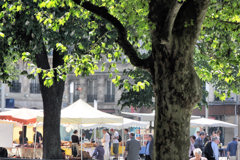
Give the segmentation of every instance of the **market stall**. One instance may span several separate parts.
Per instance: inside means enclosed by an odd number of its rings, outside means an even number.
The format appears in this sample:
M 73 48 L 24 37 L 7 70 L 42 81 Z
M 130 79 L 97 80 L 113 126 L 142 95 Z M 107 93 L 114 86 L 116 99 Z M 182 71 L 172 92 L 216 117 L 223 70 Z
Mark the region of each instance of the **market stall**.
M 13 109 L 6 111 L 0 113 L 0 120 L 4 120 L 3 121 L 15 124 L 15 128 L 17 126 L 26 126 L 35 124 L 36 126 L 37 122 L 37 118 L 38 116 L 42 116 L 43 114 L 42 110 L 29 109 L 25 108 L 20 108 L 22 109 Z M 6 133 L 9 135 L 7 136 L 2 136 L 6 139 L 8 139 L 10 137 L 12 138 L 11 141 L 12 146 L 7 147 L 10 154 L 19 156 L 20 157 L 25 158 L 23 157 L 34 158 L 35 156 L 34 152 L 38 154 L 40 159 L 42 154 L 42 149 L 40 148 L 36 148 L 36 145 L 32 143 L 33 144 L 18 145 L 20 144 L 13 143 L 13 128 L 10 134 L 8 131 L 9 130 L 4 130 L 3 134 L 4 133 Z
M 61 110 L 61 124 L 66 124 L 78 126 L 76 127 L 80 129 L 80 136 L 82 133 L 82 129 L 84 129 L 84 125 L 88 125 L 87 124 L 91 125 L 95 125 L 95 127 L 103 126 L 105 124 L 114 123 L 118 123 L 122 124 L 123 123 L 123 119 L 122 117 L 109 114 L 96 109 L 87 103 L 80 99 L 79 100 L 75 102 L 67 107 Z M 80 144 L 81 152 L 85 150 L 83 149 L 89 148 L 91 147 L 84 147 L 85 144 Z M 39 122 L 43 121 L 43 116 L 39 116 L 37 119 L 38 123 Z M 65 150 L 67 147 L 69 150 L 70 146 L 64 146 Z M 90 127 L 93 128 L 93 126 Z M 82 143 L 82 138 L 81 141 Z

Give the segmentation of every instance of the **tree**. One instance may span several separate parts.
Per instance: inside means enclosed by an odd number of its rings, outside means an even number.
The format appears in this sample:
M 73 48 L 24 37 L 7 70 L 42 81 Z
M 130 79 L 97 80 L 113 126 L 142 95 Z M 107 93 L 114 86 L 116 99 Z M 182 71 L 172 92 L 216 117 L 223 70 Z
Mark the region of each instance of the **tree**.
M 211 1 L 206 0 L 198 1 L 193 0 L 181 1 L 163 1 L 151 0 L 148 4 L 141 1 L 134 1 L 128 2 L 119 1 L 121 7 L 111 1 L 104 1 L 103 3 L 74 0 L 78 4 L 90 11 L 107 20 L 114 26 L 118 33 L 117 43 L 121 46 L 125 54 L 129 57 L 130 61 L 134 66 L 148 70 L 153 78 L 153 86 L 155 94 L 156 106 L 155 129 L 155 136 L 160 138 L 155 139 L 154 158 L 163 160 L 172 159 L 187 159 L 188 138 L 190 117 L 193 106 L 200 100 L 200 82 L 193 67 L 193 56 L 194 48 L 200 32 L 201 26 L 210 3 L 211 11 L 209 15 L 213 13 L 219 16 L 218 10 L 213 10 L 214 6 L 218 6 L 219 1 Z M 126 30 L 127 23 L 134 24 L 134 14 L 143 12 L 146 16 L 146 12 L 144 12 L 145 6 L 148 6 L 147 19 L 138 17 L 140 22 L 135 24 L 136 28 L 144 28 L 145 24 L 149 25 L 146 36 L 151 35 L 151 42 L 152 46 L 151 53 L 146 59 L 139 59 L 137 51 L 131 43 L 134 38 L 132 39 L 131 33 Z M 235 21 L 232 17 L 237 16 L 236 11 L 233 16 L 226 13 L 222 14 L 228 17 L 228 21 Z M 240 3 L 234 1 L 235 7 Z M 126 17 L 130 18 L 126 21 Z M 140 31 L 139 34 L 144 33 Z M 142 7 L 142 10 L 138 9 Z M 123 15 L 129 15 L 125 17 Z
M 91 12 L 97 15 L 97 19 L 101 17 L 109 22 L 110 26 L 106 24 L 106 29 L 117 33 L 117 39 L 115 45 L 106 45 L 109 39 L 104 39 L 102 44 L 91 50 L 87 50 L 90 55 L 99 55 L 103 53 L 103 48 L 119 49 L 119 45 L 134 66 L 147 70 L 152 75 L 156 106 L 155 111 L 156 115 L 155 120 L 155 136 L 161 138 L 155 138 L 154 147 L 155 152 L 154 159 L 158 159 L 165 160 L 174 159 L 178 160 L 187 159 L 187 153 L 190 115 L 193 107 L 201 98 L 200 90 L 201 86 L 198 77 L 195 72 L 193 64 L 193 56 L 194 50 L 208 6 L 210 6 L 210 11 L 207 15 L 218 15 L 219 21 L 223 20 L 229 22 L 238 22 L 238 12 L 237 8 L 240 3 L 236 0 L 232 1 L 234 5 L 232 10 L 237 10 L 230 15 L 229 12 L 221 12 L 221 10 L 230 10 L 229 8 L 223 7 L 217 10 L 213 7 L 217 7 L 222 3 L 215 0 L 188 0 L 184 1 L 178 0 L 171 0 L 167 1 L 163 0 L 139 1 L 131 0 L 132 1 L 96 0 L 89 1 L 73 0 L 75 4 L 70 0 L 62 1 L 57 0 L 39 1 L 39 8 L 47 8 L 50 10 L 54 8 L 61 8 L 63 4 L 68 6 L 70 11 L 74 14 L 78 13 L 78 20 L 93 16 L 89 13 Z M 54 31 L 61 24 L 55 23 L 49 14 L 47 16 L 40 14 L 38 21 L 45 23 Z M 119 50 L 113 54 L 107 54 L 107 58 L 118 57 L 120 56 Z M 144 58 L 139 58 L 141 54 L 139 48 L 145 49 Z M 72 63 L 68 56 L 65 56 L 65 63 Z M 226 1 L 224 5 L 229 6 L 230 1 Z M 64 45 L 57 45 L 64 50 Z M 51 77 L 46 81 L 52 83 Z M 117 76 L 114 81 L 121 79 Z M 92 21 L 96 25 L 95 19 Z M 143 41 L 142 45 L 139 40 Z
M 239 37 L 240 31 L 240 20 L 239 16 L 240 12 L 239 10 L 232 10 L 231 8 L 239 7 L 240 6 L 239 2 L 235 1 L 213 1 L 210 6 L 207 15 L 207 17 L 203 25 L 203 29 L 196 47 L 194 60 L 195 62 L 195 68 L 199 76 L 202 80 L 213 84 L 216 89 L 220 91 L 227 91 L 222 94 L 216 93 L 216 95 L 220 97 L 221 100 L 225 100 L 226 97 L 232 92 L 239 94 L 239 55 L 240 51 L 239 49 L 240 41 Z
M 122 91 L 120 99 L 118 101 L 118 105 L 120 105 L 123 107 L 122 108 L 127 106 L 129 107 L 134 106 L 132 107 L 137 107 L 141 108 L 142 107 L 146 107 L 153 108 L 154 104 L 153 100 L 154 96 L 154 94 L 152 86 L 152 78 L 149 72 L 146 71 L 141 69 L 135 68 L 137 69 L 131 69 L 125 70 L 123 71 L 123 75 L 121 78 L 119 87 L 120 91 L 121 89 L 124 91 Z M 143 81 L 142 84 L 146 84 L 145 83 L 147 84 L 141 87 L 137 88 L 137 84 L 141 83 L 141 81 Z M 127 79 L 129 83 L 125 83 Z
M 40 88 L 43 101 L 44 115 L 44 119 L 43 158 L 50 159 L 61 159 L 62 155 L 60 147 L 60 114 L 62 103 L 62 98 L 64 90 L 64 81 L 68 72 L 73 72 L 77 75 L 88 75 L 95 72 L 94 71 L 97 67 L 94 61 L 92 61 L 92 55 L 87 55 L 83 48 L 92 49 L 91 46 L 95 44 L 93 41 L 97 41 L 102 36 L 94 36 L 97 33 L 105 34 L 104 27 L 95 28 L 94 24 L 88 25 L 88 21 L 83 19 L 76 21 L 77 13 L 72 13 L 72 17 L 69 12 L 64 11 L 68 8 L 66 5 L 59 8 L 39 8 L 37 1 L 14 1 L 1 1 L 0 4 L 1 7 L 0 12 L 0 49 L 1 47 L 0 56 L 1 71 L 0 78 L 6 82 L 10 82 L 13 78 L 14 71 L 9 67 L 12 65 L 11 61 L 17 63 L 20 57 L 25 61 L 29 62 L 29 68 L 33 67 L 31 74 L 25 70 L 21 72 L 30 78 L 34 78 L 34 76 L 39 76 Z M 44 18 L 47 16 L 54 17 L 54 21 L 52 27 L 50 24 L 51 20 Z M 48 58 L 48 54 L 52 51 L 52 64 L 49 63 Z M 93 29 L 96 33 L 91 35 L 88 34 Z M 70 5 L 71 1 L 67 4 Z M 64 23 L 68 20 L 67 24 Z

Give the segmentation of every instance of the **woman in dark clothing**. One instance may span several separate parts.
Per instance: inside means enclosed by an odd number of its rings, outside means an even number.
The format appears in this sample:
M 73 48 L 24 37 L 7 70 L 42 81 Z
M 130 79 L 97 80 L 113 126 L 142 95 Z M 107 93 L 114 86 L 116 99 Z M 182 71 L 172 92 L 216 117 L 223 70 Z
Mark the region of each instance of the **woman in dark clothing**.
M 77 157 L 77 156 L 79 153 L 79 138 L 77 134 L 78 134 L 78 131 L 76 130 L 74 130 L 72 137 L 71 135 L 72 145 L 72 153 L 73 157 Z
M 101 145 L 101 141 L 97 141 L 97 147 L 95 149 L 92 157 L 94 157 L 98 160 L 104 160 L 104 154 L 105 152 L 102 143 Z
M 27 137 L 24 137 L 24 135 L 22 131 L 19 131 L 19 144 L 22 144 L 20 145 L 28 143 L 28 141 Z

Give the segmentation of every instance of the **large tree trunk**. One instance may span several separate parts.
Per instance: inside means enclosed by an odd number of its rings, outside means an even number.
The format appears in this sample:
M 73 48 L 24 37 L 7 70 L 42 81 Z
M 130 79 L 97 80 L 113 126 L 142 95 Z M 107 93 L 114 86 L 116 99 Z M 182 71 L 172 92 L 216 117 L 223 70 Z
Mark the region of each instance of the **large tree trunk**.
M 49 87 L 51 88 L 45 87 L 41 82 L 41 91 L 43 100 L 44 114 L 44 122 L 43 143 L 43 158 L 48 159 L 58 159 L 62 158 L 60 146 L 61 145 L 60 136 L 60 115 L 62 103 L 62 99 L 64 87 L 64 82 L 62 81 L 60 82 L 54 82 L 53 86 Z
M 155 25 L 152 30 L 152 41 L 154 66 L 151 72 L 154 80 L 154 88 L 156 104 L 155 131 L 154 160 L 187 160 L 188 158 L 190 117 L 192 109 L 196 103 L 200 100 L 201 95 L 200 88 L 201 90 L 200 82 L 195 72 L 193 64 L 193 60 L 194 46 L 196 42 L 205 13 L 207 9 L 208 1 L 200 1 L 190 0 L 180 3 L 177 1 L 162 1 L 152 0 L 150 4 L 149 20 Z
M 170 53 L 165 53 L 162 50 L 161 54 L 156 52 L 157 55 L 163 55 L 159 57 L 155 56 L 158 61 L 155 61 L 155 82 L 154 86 L 156 106 L 155 129 L 155 154 L 154 156 L 156 160 L 168 160 L 172 159 L 177 160 L 181 160 L 188 159 L 187 155 L 189 146 L 189 124 L 191 113 L 192 108 L 197 101 L 199 100 L 200 96 L 200 84 L 192 65 L 192 61 L 190 57 L 182 57 L 180 56 L 176 59 L 166 56 Z M 186 54 L 187 51 L 181 50 L 183 51 L 178 51 L 180 55 L 181 53 Z
M 43 140 L 43 158 L 46 159 L 62 159 L 62 155 L 60 145 L 61 147 L 60 132 L 60 118 L 61 112 L 62 100 L 64 89 L 64 81 L 61 80 L 57 81 L 57 75 L 55 72 L 54 82 L 52 86 L 47 88 L 44 84 L 44 79 L 42 79 L 43 74 L 39 74 L 39 79 L 41 91 L 42 99 L 43 99 L 44 119 Z M 36 59 L 37 65 L 40 68 L 45 69 L 49 69 L 50 68 L 46 51 L 44 52 L 36 55 Z M 63 64 L 63 55 L 59 54 L 56 50 L 54 50 L 53 55 L 53 68 Z

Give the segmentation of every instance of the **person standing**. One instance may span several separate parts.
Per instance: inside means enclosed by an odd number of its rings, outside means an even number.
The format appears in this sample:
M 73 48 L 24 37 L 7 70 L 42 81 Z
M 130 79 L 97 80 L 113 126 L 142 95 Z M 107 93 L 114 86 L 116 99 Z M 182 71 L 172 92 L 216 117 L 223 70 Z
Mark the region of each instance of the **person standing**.
M 219 137 L 215 136 L 217 137 L 213 137 L 212 140 L 211 146 L 213 151 L 213 157 L 216 159 L 214 160 L 219 160 L 219 150 L 218 146 L 219 142 L 220 142 Z
M 112 135 L 113 139 L 112 137 L 113 141 L 112 139 L 113 143 L 113 151 L 115 158 L 113 159 L 118 159 L 119 147 L 119 133 L 115 130 L 113 128 L 112 133 L 113 131 L 113 137 Z
M 237 148 L 238 145 L 237 138 L 233 138 L 233 141 L 230 142 L 227 147 L 227 156 L 229 159 L 230 160 L 236 160 L 236 156 Z
M 195 136 L 197 140 L 200 135 L 200 131 L 197 131 L 195 135 Z
M 38 145 L 42 143 L 43 137 L 41 133 L 37 131 L 36 132 L 36 127 L 33 127 L 34 136 L 33 137 L 33 142 L 34 142 Z
M 125 159 L 128 160 L 138 160 L 139 158 L 139 151 L 141 150 L 141 146 L 139 141 L 135 139 L 135 135 L 134 133 L 130 133 L 129 137 L 131 138 L 126 142 L 126 146 L 124 154 Z
M 109 129 L 106 129 L 108 134 L 109 134 L 110 138 L 109 145 L 109 151 L 111 154 L 111 147 L 112 135 L 109 131 Z
M 105 153 L 104 154 L 104 160 L 109 160 L 110 159 L 109 144 L 110 140 L 110 136 L 107 132 L 107 129 L 103 129 L 103 135 L 104 135 L 102 139 L 102 141 L 104 148 Z
M 28 138 L 26 137 L 24 137 L 23 131 L 19 131 L 19 144 L 21 145 L 29 143 L 28 142 Z
M 203 153 L 204 149 L 204 143 L 205 133 L 204 132 L 200 132 L 199 136 L 196 140 L 194 144 L 195 149 L 196 148 L 200 148 Z
M 195 148 L 194 145 L 196 138 L 193 134 L 190 138 L 190 142 L 189 153 L 189 157 L 193 157 L 194 156 L 194 152 L 193 152 Z
M 129 130 L 128 129 L 124 129 L 124 145 L 126 145 L 126 142 L 129 138 Z
M 146 160 L 152 160 L 153 158 L 153 148 L 154 142 L 153 137 L 154 136 L 150 135 L 149 134 L 148 139 L 146 146 L 145 159 Z
M 71 135 L 72 145 L 72 153 L 73 157 L 77 157 L 79 154 L 79 142 L 78 131 L 76 130 L 74 130 L 72 137 Z

